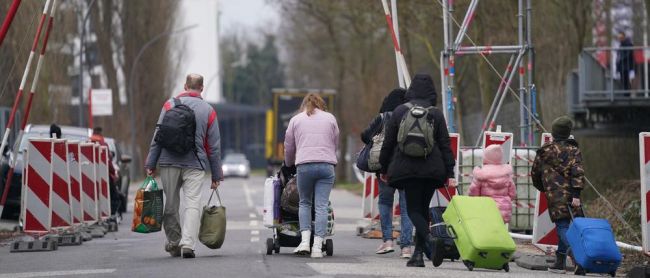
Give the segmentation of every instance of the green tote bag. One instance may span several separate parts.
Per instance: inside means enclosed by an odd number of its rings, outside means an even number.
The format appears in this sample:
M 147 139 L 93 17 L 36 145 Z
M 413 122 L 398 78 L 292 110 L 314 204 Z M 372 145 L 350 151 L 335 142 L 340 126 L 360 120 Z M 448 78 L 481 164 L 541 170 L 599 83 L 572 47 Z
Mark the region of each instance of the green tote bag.
M 201 219 L 201 224 L 199 234 L 199 240 L 207 247 L 211 249 L 219 249 L 224 242 L 226 230 L 226 209 L 222 204 L 218 190 L 214 189 L 208 201 L 207 205 L 203 207 L 203 211 Z M 212 198 L 216 194 L 219 201 L 219 205 L 210 205 Z

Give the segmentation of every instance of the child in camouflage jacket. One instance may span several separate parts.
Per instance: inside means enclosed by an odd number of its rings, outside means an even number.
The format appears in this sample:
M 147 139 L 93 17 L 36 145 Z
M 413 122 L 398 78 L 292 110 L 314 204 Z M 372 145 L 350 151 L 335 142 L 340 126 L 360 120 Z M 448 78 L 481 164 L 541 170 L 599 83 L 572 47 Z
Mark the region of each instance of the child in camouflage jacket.
M 548 270 L 555 273 L 564 273 L 568 245 L 566 234 L 572 219 L 571 212 L 578 215 L 582 214 L 580 199 L 580 193 L 584 186 L 584 172 L 582 164 L 582 156 L 577 142 L 569 137 L 573 128 L 573 121 L 564 115 L 554 120 L 552 128 L 553 142 L 543 145 L 537 152 L 532 169 L 533 185 L 546 196 L 551 219 L 556 225 L 559 242 L 556 257 L 556 263 Z

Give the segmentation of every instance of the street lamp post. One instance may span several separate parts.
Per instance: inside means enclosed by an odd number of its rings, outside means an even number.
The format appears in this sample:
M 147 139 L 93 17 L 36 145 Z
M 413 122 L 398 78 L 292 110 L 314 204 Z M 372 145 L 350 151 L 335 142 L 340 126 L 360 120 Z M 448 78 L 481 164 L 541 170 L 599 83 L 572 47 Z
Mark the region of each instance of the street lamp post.
M 134 98 L 133 85 L 136 75 L 136 69 L 140 59 L 146 50 L 152 45 L 164 37 L 169 36 L 173 34 L 187 31 L 194 28 L 198 26 L 198 24 L 194 24 L 189 26 L 169 31 L 164 32 L 157 35 L 142 46 L 135 58 L 131 68 L 127 89 L 128 89 L 129 97 L 128 103 L 129 107 L 129 113 L 131 117 L 130 123 L 131 135 L 131 141 L 133 156 L 136 161 L 130 164 L 134 167 L 138 162 L 139 156 L 135 154 L 137 148 L 136 145 L 136 131 L 134 105 Z M 132 168 L 131 173 L 135 173 L 135 169 Z

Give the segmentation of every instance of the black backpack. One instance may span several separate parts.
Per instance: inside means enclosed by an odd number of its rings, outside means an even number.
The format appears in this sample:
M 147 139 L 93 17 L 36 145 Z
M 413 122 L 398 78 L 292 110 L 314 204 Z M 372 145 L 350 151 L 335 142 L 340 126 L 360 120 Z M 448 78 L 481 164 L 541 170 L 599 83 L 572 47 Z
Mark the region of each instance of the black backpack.
M 195 137 L 196 131 L 196 123 L 194 111 L 189 106 L 182 104 L 178 98 L 173 98 L 174 106 L 165 113 L 161 124 L 157 125 L 158 129 L 155 136 L 154 141 L 167 150 L 173 153 L 181 155 L 196 151 Z

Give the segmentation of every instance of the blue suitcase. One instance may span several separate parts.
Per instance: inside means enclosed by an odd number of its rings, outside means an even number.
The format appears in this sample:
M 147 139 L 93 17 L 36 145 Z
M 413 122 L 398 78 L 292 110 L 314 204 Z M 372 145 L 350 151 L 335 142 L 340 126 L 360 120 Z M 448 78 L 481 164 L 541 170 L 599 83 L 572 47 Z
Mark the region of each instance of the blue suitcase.
M 611 226 L 608 221 L 604 219 L 588 218 L 579 217 L 574 218 L 568 230 L 566 235 L 568 243 L 577 267 L 576 274 L 581 275 L 588 273 L 609 274 L 614 278 L 618 268 L 621 264 L 622 256 L 616 242 Z

